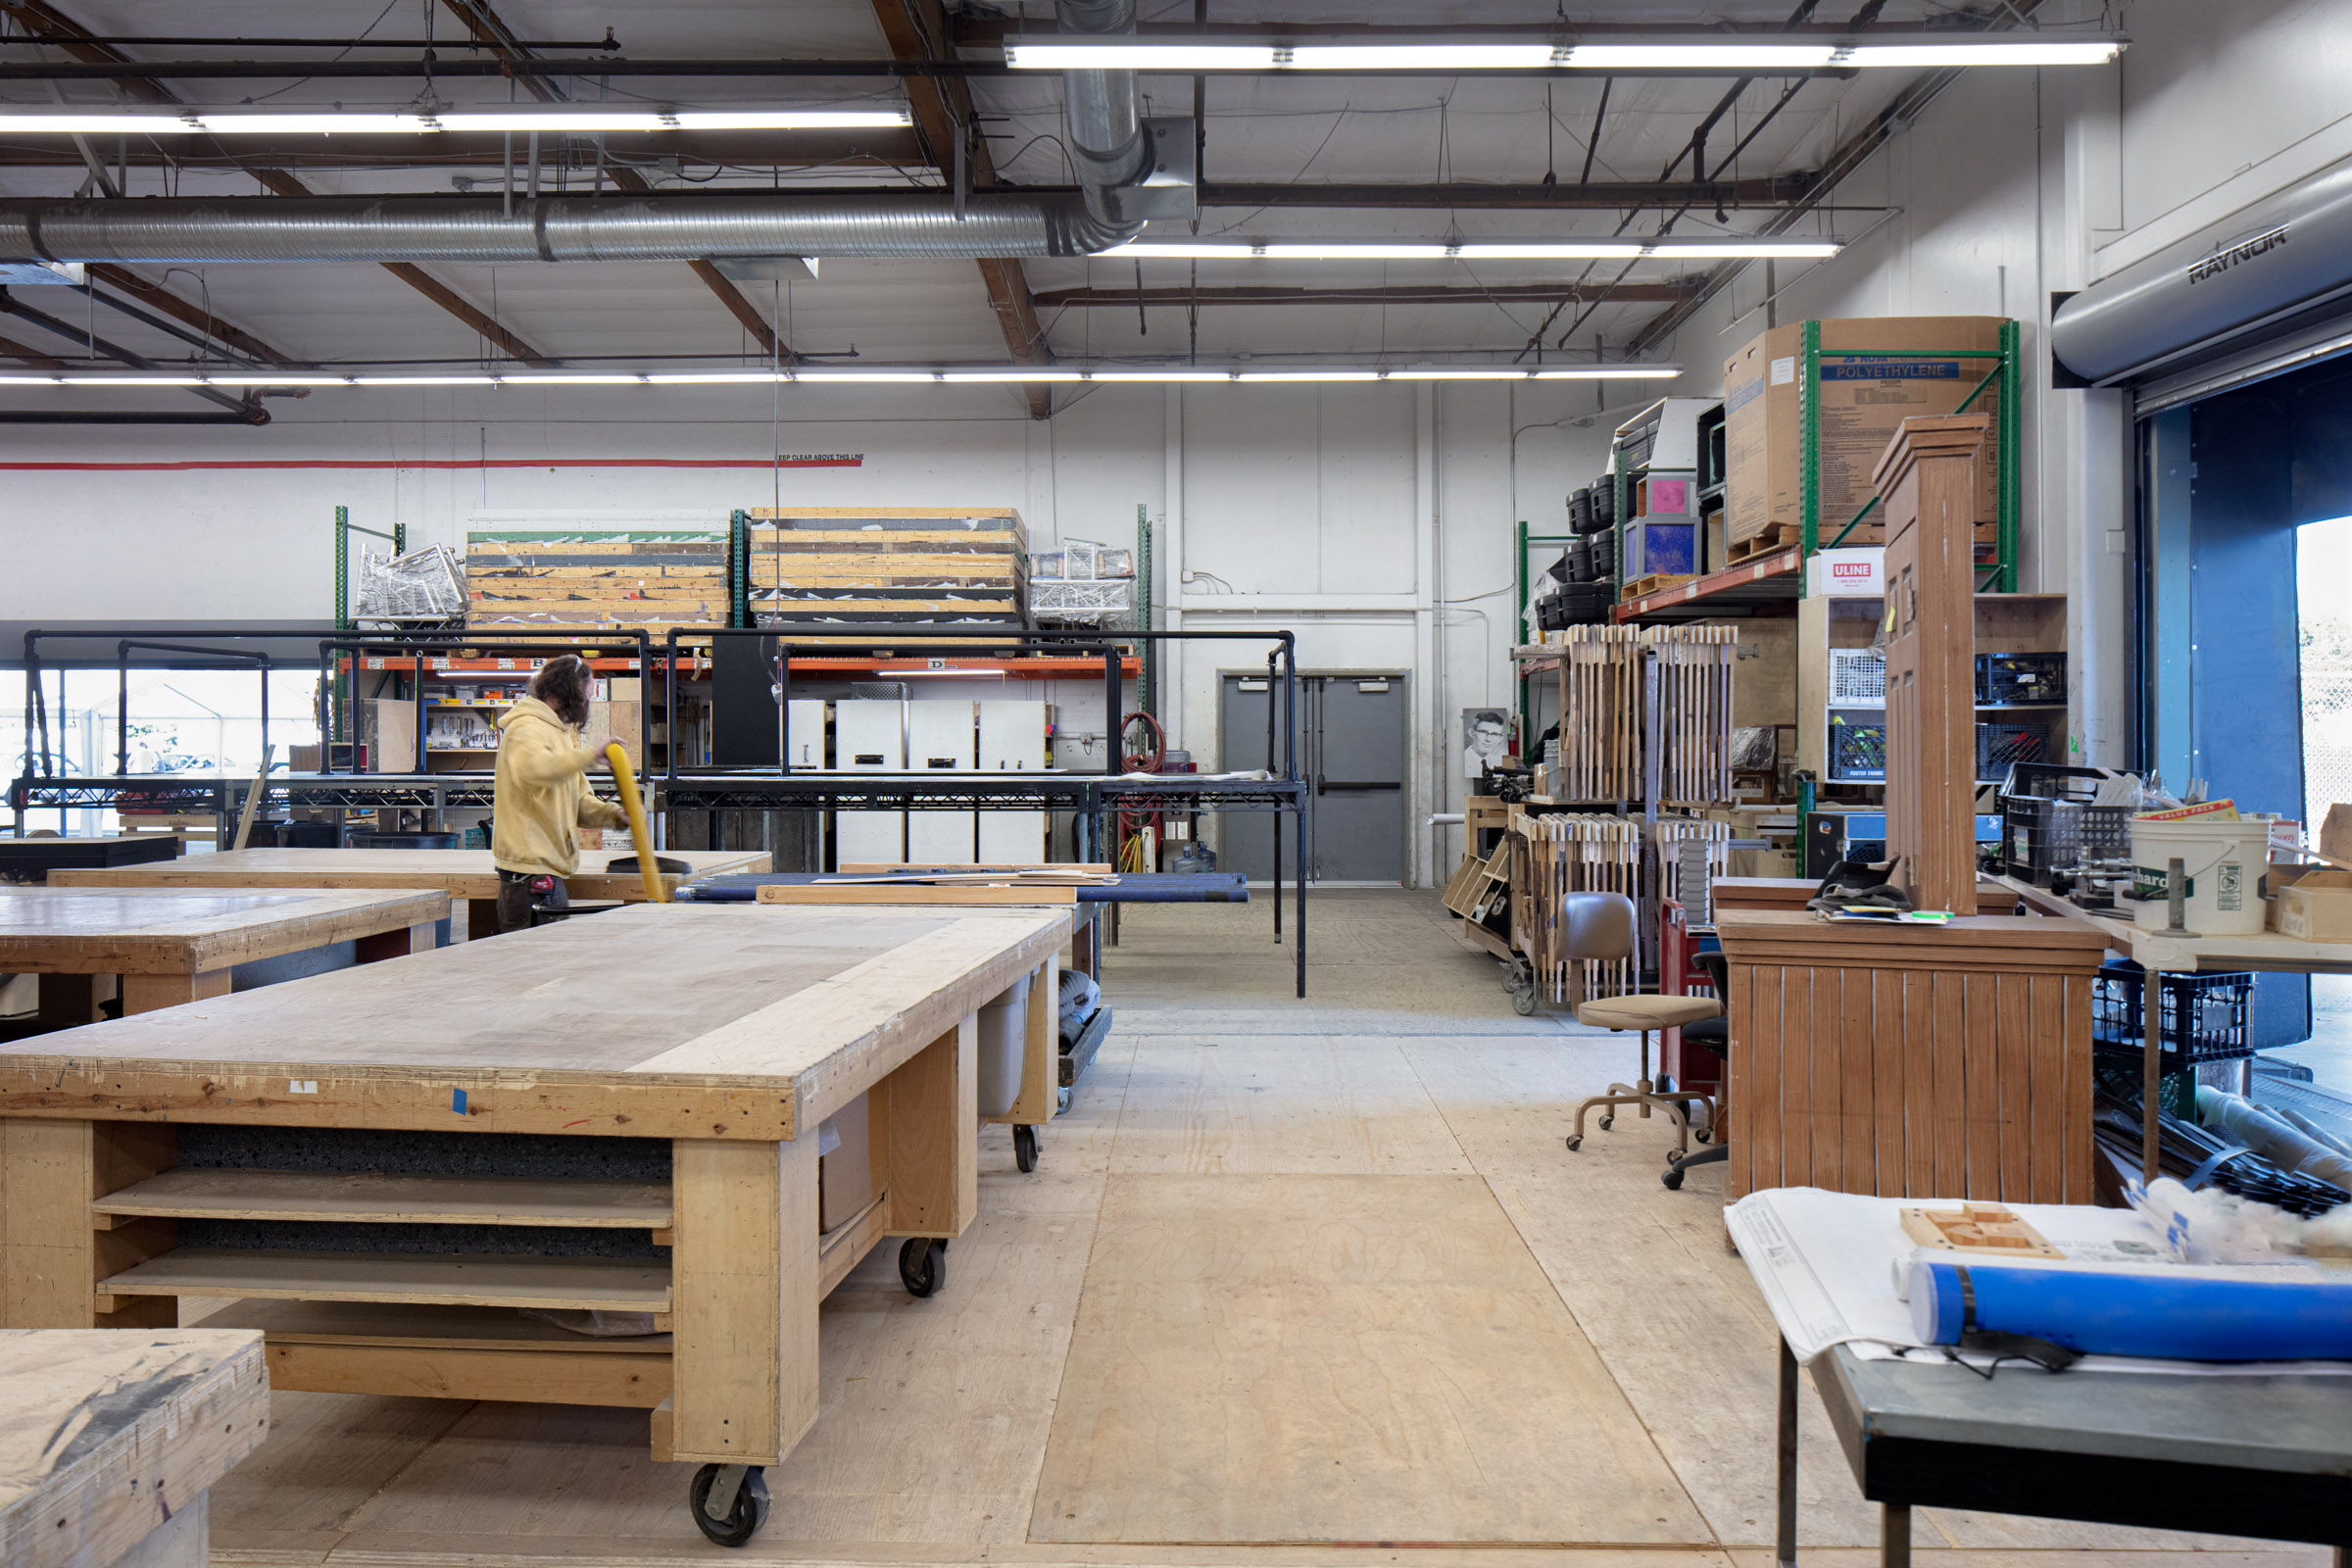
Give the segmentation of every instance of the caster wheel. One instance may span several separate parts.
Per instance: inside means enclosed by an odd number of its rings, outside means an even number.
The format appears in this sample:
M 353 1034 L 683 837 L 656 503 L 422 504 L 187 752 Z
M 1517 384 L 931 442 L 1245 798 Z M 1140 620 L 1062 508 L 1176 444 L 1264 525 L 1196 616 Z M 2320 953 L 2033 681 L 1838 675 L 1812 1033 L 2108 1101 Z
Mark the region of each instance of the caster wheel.
M 1017 1170 L 1025 1174 L 1033 1172 L 1038 1162 L 1039 1143 L 1036 1127 L 1028 1125 L 1015 1125 L 1013 1132 L 1013 1144 Z
M 696 1525 L 709 1540 L 721 1546 L 742 1548 L 764 1524 L 771 1506 L 761 1467 L 705 1464 L 697 1472 L 690 1488 L 690 1505 Z M 729 1489 L 724 1472 L 734 1472 L 734 1485 Z
M 1694 1141 L 1702 1145 L 1710 1143 L 1712 1135 L 1710 1130 L 1703 1128 L 1693 1129 L 1692 1136 Z
M 1660 1174 L 1663 1187 L 1670 1191 L 1681 1191 L 1684 1181 L 1684 1172 L 1679 1168 L 1671 1167 Z
M 1584 1138 L 1580 1135 L 1569 1135 L 1565 1141 L 1567 1149 L 1572 1152 L 1579 1151 Z
M 912 1238 L 904 1243 L 900 1253 L 899 1266 L 903 1284 L 909 1294 L 919 1298 L 932 1297 L 944 1282 L 946 1244 L 940 1239 Z
M 1511 1003 L 1515 1012 L 1523 1016 L 1532 1015 L 1536 1009 L 1537 1000 L 1535 991 L 1531 988 L 1513 989 L 1510 996 Z
M 1607 1131 L 1613 1127 L 1614 1115 L 1612 1114 L 1605 1114 L 1599 1119 L 1597 1124 L 1600 1130 Z

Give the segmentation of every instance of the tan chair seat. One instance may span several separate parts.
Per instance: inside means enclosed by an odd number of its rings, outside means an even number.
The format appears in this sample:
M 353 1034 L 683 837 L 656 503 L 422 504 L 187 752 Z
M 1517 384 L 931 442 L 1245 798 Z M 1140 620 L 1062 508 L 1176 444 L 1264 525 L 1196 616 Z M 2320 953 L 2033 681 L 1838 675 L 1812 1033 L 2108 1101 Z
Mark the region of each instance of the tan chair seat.
M 1717 998 L 1653 995 L 1620 996 L 1585 1003 L 1575 1008 L 1579 1023 L 1615 1030 L 1656 1031 L 1716 1017 L 1722 1010 Z

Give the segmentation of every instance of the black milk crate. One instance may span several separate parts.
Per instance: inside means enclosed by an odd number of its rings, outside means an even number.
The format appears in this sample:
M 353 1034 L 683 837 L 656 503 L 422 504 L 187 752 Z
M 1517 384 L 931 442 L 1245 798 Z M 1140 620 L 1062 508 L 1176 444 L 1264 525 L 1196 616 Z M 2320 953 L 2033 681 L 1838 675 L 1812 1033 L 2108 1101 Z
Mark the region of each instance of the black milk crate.
M 2058 705 L 2067 701 L 2067 655 L 2062 652 L 2046 653 L 1988 653 L 1976 655 L 1976 702 L 1984 705 Z
M 2161 1069 L 2170 1072 L 2203 1062 L 2240 1059 L 2254 1054 L 2247 1026 L 2253 977 L 2250 972 L 2164 973 L 2161 1005 Z M 2093 1053 L 2140 1057 L 2144 1049 L 2144 970 L 2129 959 L 2104 962 L 2093 985 Z
M 2013 795 L 2003 798 L 2003 858 L 2008 873 L 2046 887 L 2052 871 L 2072 868 L 2087 860 L 2115 860 L 2127 856 L 2132 808 L 2093 806 L 2075 801 Z
M 1997 722 L 1981 722 L 1976 725 L 1977 780 L 1986 782 L 2003 781 L 2008 777 L 2011 766 L 2017 763 L 2039 763 L 2048 760 L 2049 727 L 2043 724 L 2021 724 Z
M 1862 724 L 1842 722 L 1830 725 L 1831 749 L 1829 776 L 1832 781 L 1884 781 L 1886 774 L 1886 733 L 1884 724 Z

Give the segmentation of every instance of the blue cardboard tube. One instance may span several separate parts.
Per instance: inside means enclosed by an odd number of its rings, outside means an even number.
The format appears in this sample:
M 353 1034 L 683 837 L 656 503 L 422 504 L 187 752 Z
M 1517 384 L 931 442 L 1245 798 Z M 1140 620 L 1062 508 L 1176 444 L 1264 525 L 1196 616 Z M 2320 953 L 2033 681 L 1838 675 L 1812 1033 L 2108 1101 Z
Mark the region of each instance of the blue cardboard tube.
M 2209 1361 L 2352 1359 L 2352 1281 L 2316 1280 L 2299 1274 L 2274 1280 L 2067 1271 L 2006 1265 L 1978 1266 L 1923 1257 L 1912 1264 L 1909 1293 L 1915 1331 L 1926 1344 L 1954 1345 L 1969 1327 L 2044 1339 L 2081 1352 Z

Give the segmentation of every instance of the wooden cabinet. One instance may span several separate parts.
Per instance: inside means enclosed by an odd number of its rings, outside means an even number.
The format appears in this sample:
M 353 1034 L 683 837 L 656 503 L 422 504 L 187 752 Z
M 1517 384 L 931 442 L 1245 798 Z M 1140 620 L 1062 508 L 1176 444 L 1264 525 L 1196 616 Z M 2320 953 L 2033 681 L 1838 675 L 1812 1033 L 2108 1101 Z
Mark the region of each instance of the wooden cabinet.
M 2075 1203 L 2091 1202 L 2091 989 L 2107 944 L 2104 935 L 2082 922 L 2004 916 L 1963 918 L 1942 926 L 1830 924 L 1796 911 L 1723 912 L 1717 923 L 1730 967 L 1729 1198 L 1776 1186 L 1810 1186 L 1875 1195 Z

